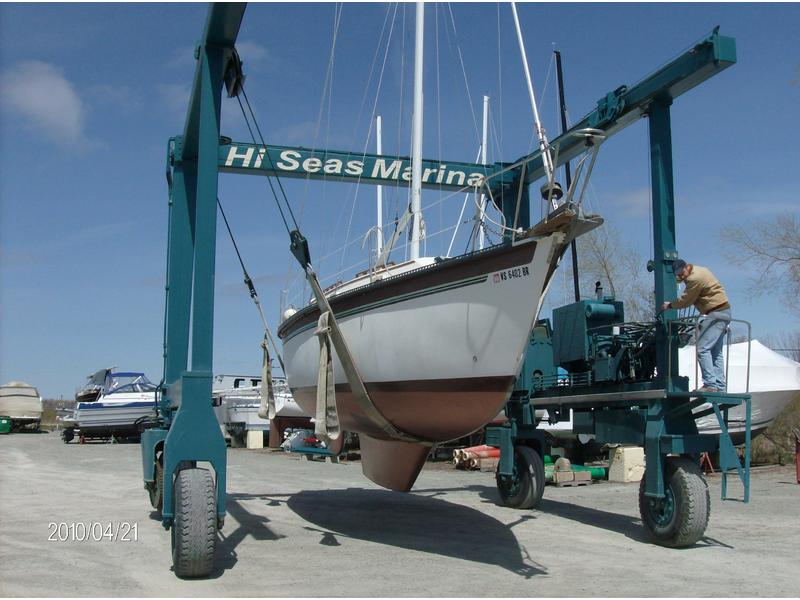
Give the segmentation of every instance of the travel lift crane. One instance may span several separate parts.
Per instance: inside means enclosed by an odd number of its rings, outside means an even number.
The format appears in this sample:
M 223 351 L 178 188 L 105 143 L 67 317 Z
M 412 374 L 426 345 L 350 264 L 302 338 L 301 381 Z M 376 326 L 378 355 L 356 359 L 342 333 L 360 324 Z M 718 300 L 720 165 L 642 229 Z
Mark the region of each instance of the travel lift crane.
M 211 4 L 202 39 L 195 52 L 197 63 L 183 135 L 169 139 L 166 174 L 169 186 L 169 217 L 163 377 L 158 426 L 144 430 L 142 438 L 143 479 L 153 507 L 160 511 L 164 527 L 171 530 L 174 570 L 179 577 L 206 576 L 212 571 L 216 536 L 226 515 L 226 447 L 212 408 L 212 357 L 217 194 L 219 172 L 322 178 L 332 180 L 408 184 L 402 175 L 411 159 L 346 152 L 236 143 L 220 137 L 219 124 L 222 85 L 231 97 L 238 95 L 244 77 L 234 47 L 245 9 L 244 3 Z M 546 407 L 555 415 L 572 408 L 576 431 L 596 434 L 597 441 L 644 444 L 648 462 L 640 503 L 644 524 L 658 541 L 668 545 L 688 545 L 700 538 L 708 520 L 708 492 L 701 474 L 687 458 L 720 448 L 724 467 L 735 462 L 747 490 L 747 471 L 742 472 L 720 411 L 747 402 L 748 395 L 689 393 L 687 379 L 678 376 L 676 313 L 668 310 L 653 325 L 650 337 L 654 354 L 643 381 L 620 380 L 621 357 L 629 373 L 641 365 L 619 349 L 630 350 L 631 333 L 622 324 L 622 303 L 600 298 L 557 309 L 553 359 L 579 370 L 589 370 L 589 387 L 547 386 L 541 370 L 533 379 L 525 369 L 506 408 L 508 423 L 487 428 L 487 440 L 501 448 L 497 487 L 505 504 L 530 508 L 541 498 L 543 438 L 536 428 L 534 407 Z M 735 40 L 715 32 L 635 86 L 618 88 L 602 97 L 593 111 L 551 143 L 556 168 L 583 152 L 591 141 L 608 137 L 642 117 L 649 117 L 653 203 L 655 304 L 677 295 L 671 263 L 676 258 L 670 114 L 672 100 L 735 62 Z M 424 160 L 425 186 L 456 191 L 487 182 L 486 187 L 508 222 L 526 229 L 531 221 L 527 187 L 546 174 L 540 150 L 515 162 L 490 165 Z M 691 409 L 710 401 L 723 426 L 723 436 L 698 436 Z M 541 351 L 541 326 L 535 329 L 524 368 L 529 369 Z M 542 190 L 548 201 L 554 192 L 551 181 Z M 214 473 L 200 466 L 209 462 Z

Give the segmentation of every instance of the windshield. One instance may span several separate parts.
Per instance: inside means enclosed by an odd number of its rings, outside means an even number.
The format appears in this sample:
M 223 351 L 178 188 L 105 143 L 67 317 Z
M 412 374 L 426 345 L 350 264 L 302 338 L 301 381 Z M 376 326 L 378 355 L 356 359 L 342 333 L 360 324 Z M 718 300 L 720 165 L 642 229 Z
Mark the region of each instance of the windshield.
M 122 392 L 152 392 L 157 388 L 144 374 L 138 373 L 126 373 L 124 374 L 112 374 L 106 392 L 108 394 Z

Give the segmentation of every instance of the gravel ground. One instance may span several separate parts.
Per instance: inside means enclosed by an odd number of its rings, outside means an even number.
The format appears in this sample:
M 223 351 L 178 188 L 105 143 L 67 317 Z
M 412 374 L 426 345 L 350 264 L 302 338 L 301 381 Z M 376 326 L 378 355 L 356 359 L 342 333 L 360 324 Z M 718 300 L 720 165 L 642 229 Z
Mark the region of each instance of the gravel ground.
M 517 596 L 797 596 L 800 591 L 800 492 L 793 466 L 757 469 L 753 472 L 750 504 L 720 500 L 720 478 L 709 477 L 713 509 L 706 537 L 692 548 L 673 550 L 648 543 L 637 511 L 637 484 L 601 483 L 586 487 L 548 488 L 538 510 L 518 511 L 500 506 L 492 473 L 458 471 L 438 463 L 425 468 L 411 494 L 399 494 L 378 488 L 362 476 L 359 463 L 333 464 L 301 460 L 296 455 L 240 449 L 229 449 L 228 516 L 219 540 L 214 575 L 205 580 L 181 581 L 171 572 L 170 535 L 152 513 L 141 481 L 140 448 L 137 444 L 63 444 L 56 434 L 17 434 L 0 437 L 0 595 L 9 596 Z M 94 523 L 136 526 L 137 541 L 47 541 L 75 523 L 98 529 Z M 742 495 L 735 478 L 728 494 Z

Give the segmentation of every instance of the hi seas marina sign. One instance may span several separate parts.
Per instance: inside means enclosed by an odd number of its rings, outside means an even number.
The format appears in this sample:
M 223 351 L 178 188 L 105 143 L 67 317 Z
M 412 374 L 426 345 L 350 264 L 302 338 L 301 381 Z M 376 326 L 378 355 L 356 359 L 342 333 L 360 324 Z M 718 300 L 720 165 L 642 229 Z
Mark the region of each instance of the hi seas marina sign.
M 355 183 L 359 182 L 386 185 L 409 185 L 411 180 L 411 158 L 330 150 L 312 149 L 297 147 L 244 144 L 233 142 L 219 146 L 219 172 L 245 172 L 264 175 L 277 175 L 281 177 L 305 177 Z M 481 187 L 488 176 L 495 172 L 495 165 L 483 165 L 472 163 L 443 162 L 423 159 L 422 164 L 422 187 L 452 191 L 476 189 Z

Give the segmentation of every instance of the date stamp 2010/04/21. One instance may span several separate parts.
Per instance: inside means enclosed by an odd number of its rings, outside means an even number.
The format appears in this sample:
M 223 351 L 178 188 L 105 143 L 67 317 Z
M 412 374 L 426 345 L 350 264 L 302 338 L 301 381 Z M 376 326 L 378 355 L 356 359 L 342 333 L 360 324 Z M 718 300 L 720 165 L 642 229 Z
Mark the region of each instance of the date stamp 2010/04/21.
M 48 522 L 48 536 L 47 541 L 54 542 L 138 542 L 138 523 L 122 522 L 82 522 Z

